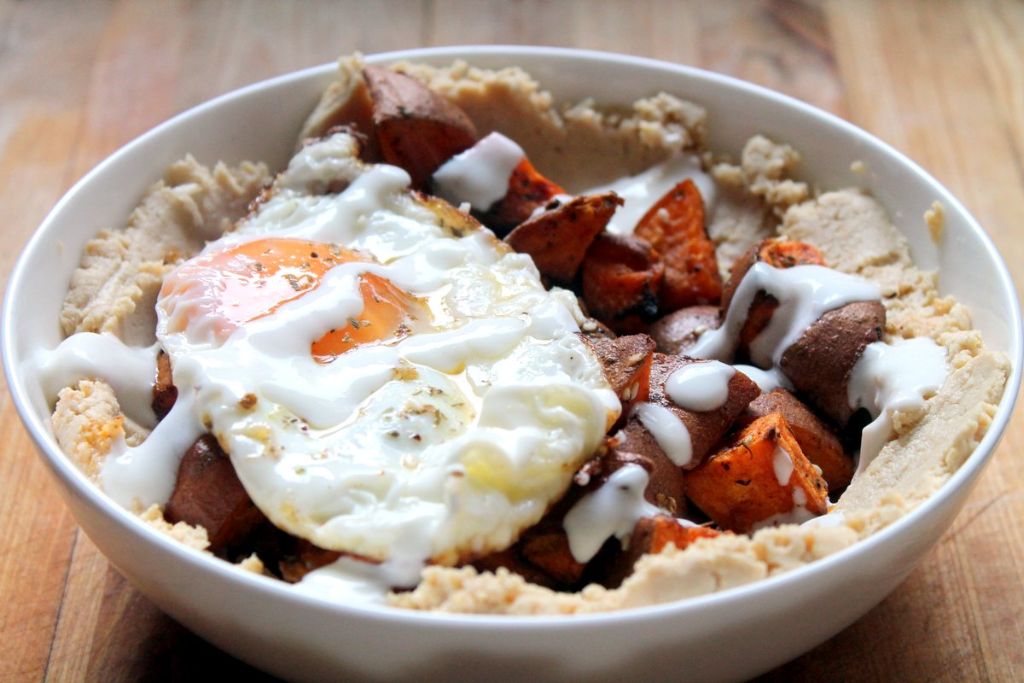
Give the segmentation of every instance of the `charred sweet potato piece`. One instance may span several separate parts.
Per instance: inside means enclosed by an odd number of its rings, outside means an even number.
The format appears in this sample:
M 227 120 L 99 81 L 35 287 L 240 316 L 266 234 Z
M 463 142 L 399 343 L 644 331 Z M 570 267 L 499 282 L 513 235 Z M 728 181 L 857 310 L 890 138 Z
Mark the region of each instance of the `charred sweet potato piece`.
M 663 515 L 639 519 L 630 535 L 628 547 L 615 557 L 606 571 L 605 586 L 611 588 L 618 587 L 626 577 L 632 574 L 635 565 L 642 555 L 659 553 L 670 544 L 681 550 L 700 538 L 709 538 L 718 536 L 721 532 L 706 526 L 685 526 L 676 518 Z
M 800 521 L 827 512 L 827 484 L 803 453 L 796 439 L 781 414 L 773 413 L 756 420 L 741 432 L 733 444 L 719 451 L 687 475 L 687 494 L 691 501 L 713 520 L 720 528 L 741 533 L 749 532 L 759 526 L 784 521 Z
M 868 344 L 881 340 L 885 324 L 885 307 L 878 301 L 851 303 L 828 312 L 806 330 L 802 336 L 784 351 L 780 361 L 780 369 L 792 383 L 797 393 L 807 400 L 810 404 L 840 427 L 845 426 L 854 412 L 848 403 L 847 390 L 850 374 Z
M 714 410 L 699 412 L 687 410 L 675 404 L 665 392 L 665 383 L 674 372 L 687 365 L 695 363 L 712 362 L 691 359 L 683 356 L 670 356 L 655 352 L 651 372 L 649 401 L 665 407 L 681 420 L 690 436 L 691 458 L 683 467 L 689 469 L 697 467 L 729 430 L 736 419 L 753 399 L 760 393 L 759 387 L 743 373 L 737 371 L 728 381 L 728 394 L 724 403 Z
M 719 308 L 715 306 L 691 306 L 671 313 L 661 318 L 651 325 L 649 333 L 654 340 L 658 351 L 670 355 L 682 354 L 692 347 L 703 332 L 717 328 L 720 324 Z
M 687 306 L 718 303 L 723 292 L 714 245 L 706 233 L 703 201 L 697 186 L 688 179 L 678 184 L 654 204 L 639 221 L 634 232 L 636 236 L 649 242 L 658 253 L 665 265 L 664 282 L 659 293 L 659 305 L 664 312 L 671 312 Z
M 184 454 L 179 467 L 175 486 L 165 510 L 166 519 L 172 523 L 180 521 L 204 527 L 208 533 L 211 553 L 222 554 L 241 541 L 267 518 L 253 503 L 238 478 L 230 460 L 212 435 L 203 435 Z
M 503 551 L 492 553 L 472 562 L 472 566 L 479 571 L 489 571 L 493 572 L 500 568 L 504 568 L 521 576 L 531 583 L 554 589 L 562 588 L 566 585 L 558 582 L 555 578 L 525 560 L 520 554 L 521 546 L 517 545 Z
M 176 401 L 178 392 L 173 382 L 172 370 L 169 355 L 162 349 L 158 352 L 156 374 L 152 395 L 152 410 L 158 419 L 163 419 L 170 411 Z
M 547 205 L 559 195 L 564 195 L 565 191 L 562 187 L 546 178 L 535 169 L 528 159 L 523 158 L 511 173 L 506 195 L 480 215 L 481 221 L 500 235 L 505 233 L 531 218 L 535 211 Z
M 381 156 L 385 162 L 401 167 L 410 174 L 413 188 L 425 189 L 434 172 L 448 159 L 473 145 L 477 137 L 475 126 L 462 110 L 412 77 L 380 67 L 367 66 L 363 71 L 372 102 L 372 117 Z
M 785 389 L 779 388 L 760 396 L 750 403 L 739 421 L 744 427 L 759 418 L 777 412 L 784 417 L 803 453 L 811 463 L 819 467 L 830 491 L 835 492 L 842 490 L 849 484 L 854 472 L 853 459 L 845 453 L 838 438 L 827 425 L 823 422 L 805 405 Z
M 622 403 L 622 417 L 627 416 L 634 403 L 646 401 L 649 393 L 650 372 L 655 345 L 653 340 L 645 334 L 618 337 L 614 339 L 589 339 L 584 337 L 594 354 L 602 364 L 606 378 Z
M 541 273 L 557 284 L 568 284 L 574 279 L 595 237 L 602 232 L 617 208 L 624 202 L 618 195 L 610 192 L 598 195 L 578 196 L 552 210 L 544 212 L 520 224 L 504 240 L 517 252 L 529 254 Z
M 770 239 L 763 241 L 753 247 L 737 260 L 723 289 L 722 302 L 723 315 L 728 310 L 740 282 L 752 266 L 758 262 L 763 262 L 776 268 L 788 268 L 799 265 L 824 265 L 824 260 L 819 251 L 811 245 L 801 242 Z M 749 306 L 744 323 L 739 333 L 738 350 L 742 358 L 756 338 L 768 325 L 780 302 L 775 297 L 763 291 L 757 291 Z
M 590 313 L 618 334 L 627 334 L 642 331 L 648 322 L 656 317 L 658 310 L 657 298 L 664 275 L 664 266 L 647 243 L 635 237 L 616 235 L 605 232 L 597 235 L 586 254 L 582 268 L 582 289 L 583 299 Z

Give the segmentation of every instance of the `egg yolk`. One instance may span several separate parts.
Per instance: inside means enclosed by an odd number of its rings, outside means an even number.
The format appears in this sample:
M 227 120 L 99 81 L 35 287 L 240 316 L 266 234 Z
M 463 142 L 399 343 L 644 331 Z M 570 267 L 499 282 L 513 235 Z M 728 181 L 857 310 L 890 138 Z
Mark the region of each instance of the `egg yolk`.
M 217 337 L 223 339 L 248 322 L 271 314 L 281 306 L 315 289 L 330 269 L 343 263 L 368 262 L 368 258 L 357 252 L 330 244 L 289 238 L 267 238 L 244 243 L 195 258 L 179 267 L 165 282 L 160 293 L 161 298 L 177 294 L 183 298 L 204 302 L 193 305 L 186 318 L 202 316 L 212 325 Z M 426 317 L 424 304 L 380 275 L 368 272 L 360 274 L 358 287 L 364 306 L 358 316 L 350 317 L 311 344 L 311 353 L 317 361 L 325 363 L 359 345 L 391 338 L 401 338 L 410 333 L 410 322 Z

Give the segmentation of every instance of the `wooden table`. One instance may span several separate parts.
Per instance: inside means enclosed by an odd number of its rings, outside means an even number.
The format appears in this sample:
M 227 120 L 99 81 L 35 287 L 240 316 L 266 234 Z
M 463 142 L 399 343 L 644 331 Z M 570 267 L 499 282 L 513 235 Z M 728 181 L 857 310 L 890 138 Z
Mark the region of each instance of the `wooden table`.
M 0 0 L 0 270 L 5 280 L 20 247 L 65 189 L 107 154 L 172 114 L 243 84 L 333 59 L 339 53 L 473 42 L 552 44 L 618 51 L 692 64 L 758 82 L 840 114 L 914 157 L 963 199 L 993 237 L 1020 284 L 1024 279 L 1024 4 L 1017 2 L 713 2 L 556 2 L 424 0 L 420 2 L 345 3 L 19 2 Z M 0 680 L 102 680 L 175 679 L 214 672 L 259 678 L 263 675 L 209 646 L 166 617 L 120 578 L 76 526 L 22 429 L 4 386 L 0 388 L 0 426 L 6 445 L 0 472 Z M 903 585 L 860 621 L 823 645 L 767 676 L 765 680 L 1024 680 L 1024 477 L 1018 456 L 1024 437 L 1024 421 L 1017 415 L 994 459 L 951 530 Z

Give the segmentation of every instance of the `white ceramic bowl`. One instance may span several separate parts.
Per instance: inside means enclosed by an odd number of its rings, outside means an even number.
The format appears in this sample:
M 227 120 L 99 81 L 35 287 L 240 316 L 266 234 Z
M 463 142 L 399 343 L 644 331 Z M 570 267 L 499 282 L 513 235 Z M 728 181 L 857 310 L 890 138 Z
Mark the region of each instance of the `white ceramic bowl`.
M 803 174 L 821 187 L 864 185 L 880 199 L 909 239 L 918 265 L 941 268 L 941 289 L 968 305 L 989 346 L 1007 352 L 1015 367 L 995 418 L 982 443 L 952 479 L 926 503 L 867 541 L 794 572 L 732 590 L 672 604 L 594 616 L 525 618 L 454 616 L 340 605 L 295 592 L 286 584 L 237 570 L 216 559 L 191 552 L 155 532 L 100 493 L 61 453 L 48 427 L 48 410 L 38 388 L 27 382 L 23 362 L 34 349 L 59 343 L 58 313 L 66 285 L 87 240 L 101 228 L 122 223 L 143 192 L 171 162 L 190 152 L 206 163 L 258 158 L 279 169 L 289 157 L 296 132 L 334 72 L 333 64 L 309 69 L 241 89 L 181 114 L 120 149 L 74 186 L 52 211 L 26 247 L 11 276 L 2 321 L 4 366 L 14 403 L 82 528 L 117 568 L 162 609 L 209 641 L 258 667 L 290 679 L 487 678 L 505 680 L 733 680 L 754 675 L 801 654 L 856 620 L 900 583 L 950 524 L 1007 425 L 1021 380 L 1022 343 L 1020 310 L 1009 274 L 991 241 L 959 202 L 931 176 L 895 150 L 844 121 L 795 100 L 734 79 L 668 63 L 594 52 L 522 47 L 460 47 L 381 54 L 367 59 L 374 64 L 409 58 L 442 65 L 460 57 L 485 67 L 521 64 L 563 101 L 592 96 L 605 103 L 622 103 L 663 90 L 703 103 L 710 111 L 710 147 L 734 152 L 757 131 L 797 145 L 804 155 Z M 939 248 L 928 238 L 921 216 L 936 198 L 946 207 L 946 234 Z M 864 161 L 868 173 L 855 176 L 849 169 L 852 160 Z

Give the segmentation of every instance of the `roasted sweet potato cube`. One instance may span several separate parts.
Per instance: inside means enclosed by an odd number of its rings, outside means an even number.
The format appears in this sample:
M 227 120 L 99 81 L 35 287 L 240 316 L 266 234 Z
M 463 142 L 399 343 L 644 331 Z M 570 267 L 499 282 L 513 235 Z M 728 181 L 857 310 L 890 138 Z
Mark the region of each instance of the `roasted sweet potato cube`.
M 472 566 L 479 571 L 489 571 L 494 572 L 500 568 L 506 569 L 521 576 L 531 583 L 554 589 L 562 588 L 566 585 L 559 583 L 556 579 L 524 559 L 520 554 L 520 546 L 514 546 L 506 550 L 489 554 L 472 562 Z
M 633 405 L 647 400 L 649 393 L 650 372 L 655 344 L 648 335 L 639 334 L 620 337 L 612 339 L 583 337 L 604 368 L 605 376 L 622 403 L 622 417 L 627 416 Z
M 305 575 L 314 570 L 332 563 L 339 559 L 344 553 L 321 548 L 303 539 L 297 539 L 294 550 L 278 562 L 279 571 L 283 580 L 292 583 L 300 581 Z
M 540 272 L 556 284 L 569 284 L 575 277 L 594 238 L 602 232 L 617 208 L 624 202 L 618 195 L 610 192 L 598 195 L 578 196 L 552 210 L 544 212 L 522 223 L 508 234 L 505 241 L 517 252 L 530 254 Z
M 670 355 L 682 354 L 695 344 L 697 340 L 705 331 L 715 329 L 720 325 L 719 309 L 715 306 L 702 305 L 687 307 L 664 316 L 651 325 L 649 333 L 654 340 L 658 351 Z
M 851 303 L 826 313 L 805 331 L 801 337 L 784 351 L 779 364 L 782 371 L 791 382 L 797 393 L 822 414 L 841 427 L 846 426 L 854 412 L 848 401 L 847 385 L 854 367 L 868 345 L 882 339 L 886 318 L 885 307 L 878 301 Z
M 825 265 L 824 257 L 814 246 L 803 242 L 773 239 L 768 239 L 756 244 L 736 260 L 722 291 L 721 302 L 721 309 L 723 313 L 727 311 L 742 279 L 753 265 L 758 262 L 764 262 L 775 268 L 788 268 L 800 265 Z
M 222 554 L 244 540 L 246 536 L 267 519 L 253 503 L 238 478 L 230 460 L 212 435 L 203 435 L 184 454 L 179 467 L 175 486 L 165 510 L 166 519 L 172 523 L 180 521 L 204 527 L 208 533 L 211 553 Z
M 372 99 L 373 120 L 381 156 L 385 162 L 401 167 L 410 174 L 413 188 L 425 189 L 434 171 L 454 155 L 471 147 L 477 139 L 476 127 L 462 110 L 412 77 L 385 68 L 368 66 L 362 71 Z
M 555 583 L 564 586 L 574 586 L 582 577 L 586 564 L 576 561 L 570 549 L 568 538 L 562 526 L 563 515 L 535 527 L 521 538 L 519 549 L 522 557 L 550 578 Z
M 788 268 L 799 265 L 824 265 L 824 260 L 819 251 L 811 245 L 802 242 L 772 239 L 761 241 L 737 260 L 723 289 L 721 310 L 725 313 L 730 305 L 737 289 L 743 278 L 755 263 L 763 262 L 776 268 Z M 739 334 L 738 353 L 742 358 L 747 354 L 751 344 L 768 326 L 780 302 L 773 296 L 763 291 L 758 291 L 754 295 L 746 313 L 746 318 Z
M 619 334 L 628 334 L 642 331 L 657 316 L 658 308 L 657 297 L 664 275 L 664 266 L 652 248 L 644 241 L 631 236 L 616 235 L 604 232 L 594 239 L 584 259 L 582 270 L 582 289 L 583 299 L 590 314 Z
M 722 293 L 722 283 L 718 267 L 715 248 L 706 231 L 703 199 L 693 181 L 688 179 L 678 184 L 654 204 L 639 221 L 634 232 L 636 236 L 649 242 L 658 253 L 665 265 L 665 278 L 659 294 L 659 304 L 663 312 L 671 312 L 687 306 L 718 303 Z
M 739 422 L 745 426 L 760 418 L 773 413 L 780 413 L 785 419 L 802 451 L 810 462 L 820 468 L 829 490 L 834 493 L 843 490 L 850 482 L 854 472 L 853 459 L 845 453 L 838 438 L 829 427 L 798 399 L 785 389 L 779 388 L 758 397 L 750 403 Z
M 552 202 L 557 196 L 565 194 L 565 189 L 540 174 L 527 159 L 523 158 L 512 171 L 506 195 L 480 215 L 481 221 L 501 236 L 531 218 L 536 211 Z
M 690 436 L 690 458 L 682 467 L 689 469 L 696 467 L 712 450 L 715 445 L 727 434 L 736 419 L 753 399 L 760 393 L 759 387 L 744 374 L 737 372 L 729 379 L 726 401 L 716 409 L 700 412 L 687 410 L 675 404 L 665 391 L 665 383 L 674 372 L 688 365 L 699 363 L 714 362 L 655 353 L 651 373 L 649 402 L 668 408 L 682 423 Z
M 720 528 L 740 533 L 746 533 L 756 528 L 782 522 L 799 522 L 827 512 L 827 484 L 807 459 L 781 414 L 773 413 L 756 420 L 743 430 L 733 444 L 719 451 L 687 475 L 687 494 L 691 501 L 714 521 Z
M 698 539 L 719 536 L 720 532 L 705 526 L 687 526 L 674 517 L 660 515 L 653 517 L 646 517 L 638 520 L 629 538 L 628 546 L 610 562 L 603 585 L 610 588 L 618 587 L 626 577 L 632 574 L 635 564 L 643 555 L 659 553 L 670 544 L 681 550 L 685 548 Z
M 162 348 L 158 353 L 156 375 L 152 395 L 152 410 L 158 419 L 163 419 L 170 411 L 176 401 L 178 392 L 173 382 L 172 370 L 169 356 Z
M 628 464 L 639 464 L 648 472 L 649 478 L 644 494 L 646 500 L 672 515 L 681 516 L 686 512 L 685 489 L 685 477 L 682 469 L 675 465 L 660 447 L 652 434 L 635 417 L 628 420 L 625 427 L 609 440 L 609 449 L 602 461 L 602 476 L 606 479 L 611 473 Z

